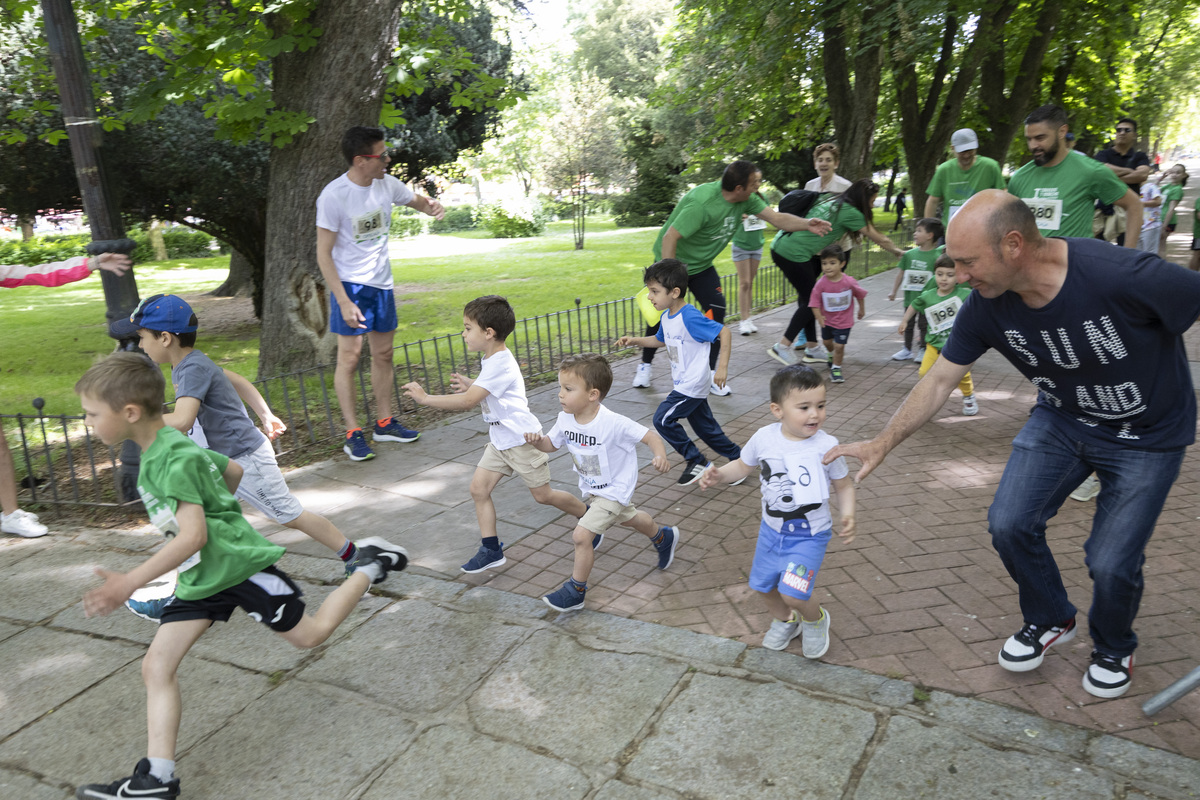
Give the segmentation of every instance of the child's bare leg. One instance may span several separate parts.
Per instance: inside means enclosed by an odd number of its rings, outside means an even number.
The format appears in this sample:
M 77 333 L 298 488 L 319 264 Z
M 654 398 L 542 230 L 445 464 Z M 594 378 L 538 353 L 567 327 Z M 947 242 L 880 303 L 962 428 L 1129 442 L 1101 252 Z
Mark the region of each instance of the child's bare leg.
M 768 610 L 777 620 L 786 621 L 791 619 L 793 611 L 799 612 L 801 618 L 811 622 L 818 621 L 821 616 L 820 604 L 814 599 L 803 600 L 781 593 L 776 589 L 772 589 L 769 593 L 760 593 Z
M 322 602 L 313 616 L 305 614 L 293 629 L 279 633 L 284 639 L 298 648 L 305 649 L 315 647 L 324 642 L 349 615 L 371 584 L 371 579 L 365 572 L 357 571 L 352 574 Z
M 474 503 L 481 534 L 481 538 L 497 537 L 496 516 L 495 508 L 491 498 L 492 492 L 504 476 L 502 474 L 481 468 L 477 468 L 470 484 L 470 493 Z
M 773 589 L 769 592 L 759 592 L 768 610 L 775 619 L 782 621 L 789 621 L 792 615 L 792 608 L 785 603 L 782 595 L 777 589 Z
M 658 528 L 650 515 L 643 511 L 639 511 L 634 517 L 620 524 L 621 525 L 635 530 L 652 539 L 658 533 Z
M 328 519 L 309 511 L 305 510 L 295 519 L 287 523 L 283 523 L 285 527 L 302 532 L 310 538 L 339 554 L 345 546 L 348 538 Z
M 586 513 L 587 508 L 583 501 L 574 495 L 564 491 L 552 489 L 548 483 L 538 487 L 530 489 L 532 495 L 539 504 L 550 505 L 570 515 L 580 518 Z
M 206 618 L 161 624 L 142 662 L 142 673 L 147 692 L 147 726 L 148 738 L 147 757 L 174 760 L 181 715 L 181 702 L 177 670 L 184 656 L 212 623 Z
M 822 341 L 825 348 L 828 353 L 832 354 L 834 350 L 835 345 L 832 339 L 823 339 Z
M 842 366 L 845 349 L 845 344 L 833 344 L 830 351 L 833 355 L 833 364 L 836 366 Z M 828 342 L 827 344 L 827 350 L 829 347 Z
M 591 570 L 594 565 L 594 553 L 592 542 L 595 534 L 580 526 L 576 526 L 572 534 L 572 539 L 574 547 L 574 560 L 572 572 L 572 579 L 581 584 L 586 584 Z

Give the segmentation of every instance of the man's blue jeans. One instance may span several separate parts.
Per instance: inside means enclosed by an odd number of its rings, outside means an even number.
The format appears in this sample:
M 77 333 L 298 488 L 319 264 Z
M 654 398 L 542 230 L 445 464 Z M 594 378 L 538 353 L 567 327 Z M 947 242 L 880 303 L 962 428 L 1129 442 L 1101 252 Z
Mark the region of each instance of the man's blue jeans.
M 1101 485 L 1091 532 L 1085 544 L 1085 558 L 1093 584 L 1093 600 L 1089 615 L 1089 630 L 1096 650 L 1120 659 L 1135 651 L 1138 639 L 1132 629 L 1142 596 L 1144 551 L 1169 491 L 1180 470 L 1185 448 L 1166 451 L 1139 450 L 1133 447 L 1085 442 L 1072 436 L 1051 412 L 1039 406 L 1017 437 L 988 516 L 993 545 L 1017 587 L 1024 622 L 1054 626 L 1076 615 L 1045 537 L 1046 525 L 1069 495 L 1093 470 Z

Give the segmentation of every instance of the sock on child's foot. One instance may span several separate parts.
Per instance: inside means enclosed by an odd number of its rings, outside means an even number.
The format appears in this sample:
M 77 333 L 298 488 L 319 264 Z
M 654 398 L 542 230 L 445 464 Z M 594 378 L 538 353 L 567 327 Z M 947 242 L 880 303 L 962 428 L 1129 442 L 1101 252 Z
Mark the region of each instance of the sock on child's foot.
M 377 561 L 370 561 L 355 567 L 354 573 L 361 572 L 369 577 L 371 583 L 373 584 L 381 580 L 384 576 L 384 569 Z
M 358 556 L 358 548 L 350 541 L 346 540 L 345 545 L 337 552 L 338 556 L 343 562 L 350 563 Z
M 661 545 L 665 540 L 665 528 L 659 528 L 657 532 L 651 539 L 653 545 L 657 547 Z
M 482 537 L 482 545 L 488 549 L 494 551 L 500 549 L 500 542 L 498 537 Z
M 587 586 L 586 582 L 578 582 L 572 576 L 569 580 L 571 584 L 575 589 L 581 593 L 587 592 L 586 591 Z
M 174 772 L 175 760 L 149 757 L 147 758 L 150 764 L 149 773 L 158 780 L 163 783 L 169 783 L 174 777 Z

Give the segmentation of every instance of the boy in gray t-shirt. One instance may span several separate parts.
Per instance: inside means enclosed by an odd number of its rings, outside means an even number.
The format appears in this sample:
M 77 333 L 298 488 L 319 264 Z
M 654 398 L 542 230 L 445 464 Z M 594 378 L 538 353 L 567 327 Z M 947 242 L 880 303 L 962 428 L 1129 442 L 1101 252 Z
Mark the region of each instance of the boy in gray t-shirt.
M 253 384 L 241 376 L 221 368 L 194 346 L 198 322 L 189 305 L 176 295 L 157 295 L 141 303 L 128 320 L 118 320 L 111 325 L 113 335 L 123 338 L 137 333 L 142 348 L 156 364 L 171 363 L 176 399 L 174 411 L 163 416 L 165 423 L 185 433 L 200 428 L 208 448 L 236 461 L 245 472 L 235 495 L 281 525 L 298 530 L 334 551 L 345 562 L 347 574 L 353 571 L 358 559 L 358 550 L 329 519 L 304 509 L 288 488 L 277 463 L 270 440 L 287 430 L 281 420 L 275 416 Z M 127 605 L 138 615 L 156 618 L 165 602 L 131 600 Z M 259 431 L 248 416 L 242 399 L 255 411 L 268 435 Z

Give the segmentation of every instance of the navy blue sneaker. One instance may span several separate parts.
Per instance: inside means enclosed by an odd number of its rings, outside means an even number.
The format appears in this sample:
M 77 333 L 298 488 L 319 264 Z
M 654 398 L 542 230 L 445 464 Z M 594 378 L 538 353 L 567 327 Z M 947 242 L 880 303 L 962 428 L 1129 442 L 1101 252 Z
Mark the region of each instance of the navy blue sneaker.
M 405 569 L 408 563 L 408 553 L 404 548 L 393 544 L 379 537 L 370 537 L 354 543 L 358 550 L 358 555 L 353 561 L 346 563 L 346 572 L 348 576 L 364 563 L 375 562 L 382 566 L 384 574 L 372 583 L 381 583 L 388 573 L 401 571 Z
M 127 798 L 178 798 L 180 793 L 180 783 L 177 777 L 165 783 L 150 775 L 150 761 L 144 757 L 136 764 L 133 776 L 107 784 L 91 784 L 78 787 L 76 794 L 77 800 L 121 800 Z
M 173 600 L 173 596 L 143 600 L 128 599 L 125 603 L 126 608 L 135 615 L 149 621 L 159 622 L 166 606 Z
M 593 550 L 597 550 L 603 541 L 604 537 L 604 533 L 598 533 L 593 537 L 592 544 Z
M 571 580 L 567 580 L 561 588 L 550 594 L 543 596 L 543 601 L 554 610 L 561 611 L 570 611 L 584 608 L 584 601 L 586 590 L 582 591 L 576 589 Z
M 343 449 L 352 461 L 363 461 L 375 458 L 375 454 L 367 444 L 361 430 L 357 430 L 346 439 Z
M 393 417 L 386 426 L 375 425 L 373 432 L 373 442 L 383 441 L 406 443 L 415 441 L 421 436 L 418 431 L 405 428 Z
M 500 549 L 492 550 L 482 544 L 474 556 L 466 563 L 461 566 L 462 572 L 470 574 L 478 573 L 491 568 L 500 566 L 506 563 L 506 559 L 503 553 L 503 543 L 501 543 Z
M 664 540 L 661 544 L 655 545 L 659 556 L 658 569 L 663 570 L 667 569 L 673 561 L 676 548 L 679 541 L 679 529 L 675 526 L 665 526 L 659 529 L 664 536 Z

